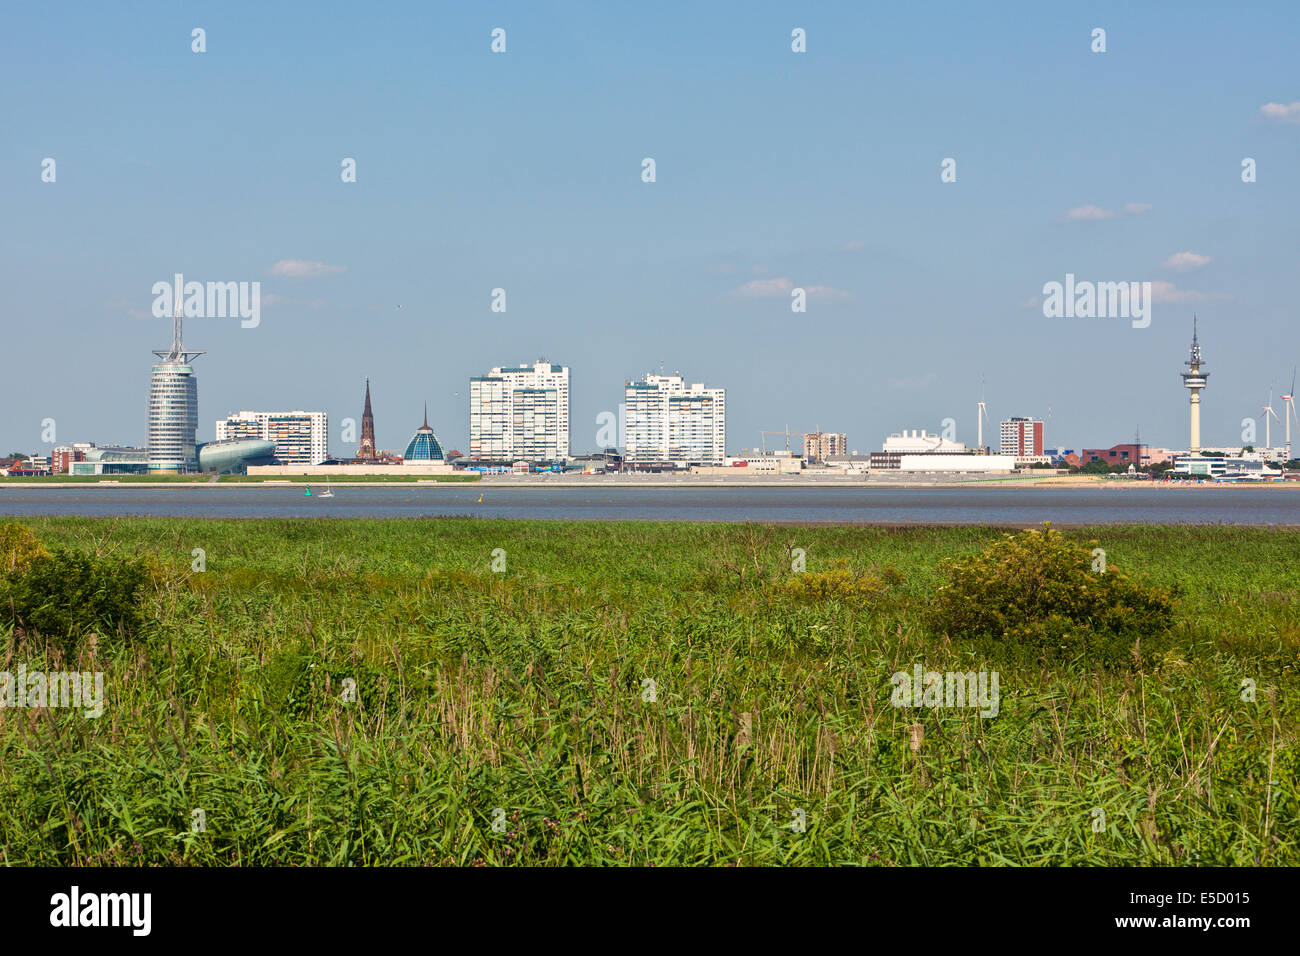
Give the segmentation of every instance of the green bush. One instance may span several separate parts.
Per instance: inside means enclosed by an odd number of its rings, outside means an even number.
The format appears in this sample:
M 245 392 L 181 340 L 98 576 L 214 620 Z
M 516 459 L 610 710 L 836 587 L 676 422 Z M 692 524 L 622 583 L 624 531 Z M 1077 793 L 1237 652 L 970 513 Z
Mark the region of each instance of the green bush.
M 0 620 L 37 633 L 61 646 L 65 653 L 73 653 L 82 636 L 93 631 L 130 639 L 139 634 L 144 620 L 136 597 L 149 572 L 140 560 L 96 558 L 74 549 L 59 549 L 52 553 L 38 554 L 29 561 L 22 572 L 10 575 L 0 585 Z
M 23 572 L 34 559 L 47 553 L 27 527 L 17 522 L 11 521 L 0 523 L 0 576 Z
M 886 592 L 893 581 L 887 579 L 885 575 L 869 571 L 859 571 L 838 564 L 824 571 L 797 573 L 786 579 L 782 587 L 786 596 L 796 601 L 819 603 L 838 601 L 850 606 L 870 604 Z
M 1167 646 L 1174 601 L 1170 592 L 1133 582 L 1112 563 L 1102 572 L 1093 570 L 1092 542 L 1086 547 L 1072 543 L 1046 524 L 1043 531 L 1027 530 L 1016 535 L 1009 534 L 980 554 L 947 565 L 948 584 L 940 589 L 929 614 L 932 628 L 956 641 L 969 640 L 991 656 L 1014 661 L 1054 662 L 1076 660 L 1109 666 L 1149 663 Z

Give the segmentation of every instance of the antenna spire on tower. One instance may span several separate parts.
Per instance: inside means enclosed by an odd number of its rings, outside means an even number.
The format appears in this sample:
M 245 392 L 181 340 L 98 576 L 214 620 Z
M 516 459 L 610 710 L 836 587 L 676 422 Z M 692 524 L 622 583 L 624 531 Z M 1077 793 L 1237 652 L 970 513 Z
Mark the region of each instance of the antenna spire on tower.
M 173 321 L 174 330 L 172 350 L 173 355 L 179 354 L 183 347 L 182 338 L 182 324 L 183 312 L 181 300 L 178 296 L 174 306 L 173 315 L 174 323 Z
M 183 311 L 181 296 L 176 296 L 173 312 L 173 342 L 169 351 L 154 350 L 153 354 L 168 362 L 187 364 L 191 358 L 203 354 L 205 350 L 184 350 L 183 339 L 182 321 Z

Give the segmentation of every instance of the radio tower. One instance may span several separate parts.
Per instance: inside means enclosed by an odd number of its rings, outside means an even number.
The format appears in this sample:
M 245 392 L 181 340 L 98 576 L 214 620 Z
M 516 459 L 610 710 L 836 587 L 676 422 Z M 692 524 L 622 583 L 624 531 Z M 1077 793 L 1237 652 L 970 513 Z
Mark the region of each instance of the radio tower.
M 1206 387 L 1209 372 L 1201 372 L 1202 356 L 1197 336 L 1197 320 L 1194 315 L 1194 332 L 1190 352 L 1190 360 L 1184 363 L 1190 368 L 1181 374 L 1186 388 L 1190 390 L 1190 443 L 1189 454 L 1196 455 L 1201 452 L 1200 429 L 1200 390 Z

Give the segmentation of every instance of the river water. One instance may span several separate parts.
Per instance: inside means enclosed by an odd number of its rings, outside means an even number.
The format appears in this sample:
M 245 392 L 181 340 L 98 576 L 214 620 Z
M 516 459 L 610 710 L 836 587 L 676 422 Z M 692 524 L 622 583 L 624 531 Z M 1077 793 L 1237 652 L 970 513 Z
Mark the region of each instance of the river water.
M 449 484 L 415 487 L 335 487 L 333 498 L 306 497 L 301 486 L 252 486 L 133 487 L 129 485 L 62 488 L 0 487 L 0 515 L 167 516 L 227 518 L 307 518 L 330 517 L 409 518 L 440 516 L 467 516 L 490 519 L 615 520 L 802 522 L 856 524 L 983 524 L 1028 526 L 1047 520 L 1063 525 L 1122 523 L 1269 525 L 1300 525 L 1300 486 L 1275 487 L 1039 488 L 922 489 L 795 487 L 753 488 L 699 487 L 691 488 L 531 487 L 494 484 Z

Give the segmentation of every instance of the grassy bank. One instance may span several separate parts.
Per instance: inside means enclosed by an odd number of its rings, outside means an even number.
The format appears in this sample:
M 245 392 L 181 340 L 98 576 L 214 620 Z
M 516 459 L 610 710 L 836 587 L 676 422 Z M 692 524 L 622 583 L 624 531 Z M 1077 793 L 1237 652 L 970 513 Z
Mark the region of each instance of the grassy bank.
M 1176 594 L 1169 648 L 1155 665 L 1104 668 L 1084 658 L 1061 664 L 1005 663 L 934 629 L 929 616 L 947 560 L 978 552 L 1002 536 L 996 529 L 796 527 L 690 524 L 328 520 L 25 519 L 46 547 L 72 546 L 89 554 L 151 554 L 158 564 L 144 593 L 146 627 L 133 641 L 102 633 L 67 660 L 33 636 L 8 633 L 6 668 L 104 670 L 108 704 L 98 720 L 67 710 L 0 710 L 0 862 L 31 864 L 852 864 L 1297 865 L 1300 685 L 1300 530 L 1130 526 L 1068 532 L 1070 540 L 1104 548 L 1111 567 Z M 985 719 L 972 709 L 891 707 L 891 673 L 998 670 L 1000 713 Z M 839 568 L 877 584 L 815 600 L 793 583 L 792 549 L 803 549 L 811 576 Z M 924 727 L 919 752 L 908 746 L 913 723 Z
M 188 475 L 168 475 L 164 474 L 152 475 L 113 474 L 103 475 L 60 475 L 21 476 L 0 476 L 0 487 L 8 485 L 76 484 L 94 484 L 102 482 L 111 482 L 141 484 L 203 484 L 211 481 L 211 475 L 192 474 Z

